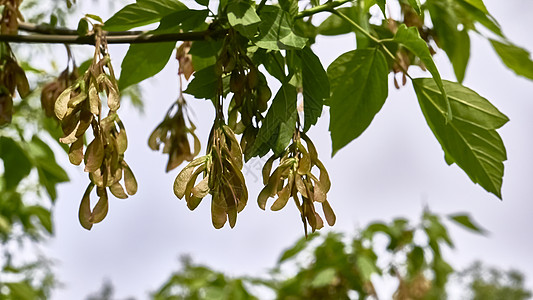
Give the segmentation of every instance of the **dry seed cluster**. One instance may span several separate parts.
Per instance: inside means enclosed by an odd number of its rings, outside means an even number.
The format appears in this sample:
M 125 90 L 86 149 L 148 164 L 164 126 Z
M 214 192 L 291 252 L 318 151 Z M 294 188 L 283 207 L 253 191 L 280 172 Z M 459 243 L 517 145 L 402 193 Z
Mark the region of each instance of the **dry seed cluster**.
M 0 30 L 1 34 L 8 34 L 12 35 L 17 34 L 19 21 L 25 21 L 19 9 L 19 8 L 23 0 L 0 0 L 0 5 L 4 5 L 3 9 L 1 21 Z
M 231 129 L 226 125 L 216 121 L 212 130 L 207 149 L 207 155 L 197 158 L 187 165 L 177 176 L 174 185 L 174 192 L 179 199 L 185 198 L 189 209 L 194 210 L 199 204 L 202 199 L 209 194 L 212 194 L 211 210 L 213 226 L 217 229 L 223 227 L 228 220 L 231 227 L 234 227 L 237 219 L 237 213 L 243 210 L 247 203 L 248 195 L 244 177 L 241 171 L 243 164 L 242 158 L 243 154 L 240 145 Z M 196 183 L 200 174 L 203 174 L 203 179 Z
M 82 77 L 77 79 L 74 84 L 66 88 L 57 98 L 54 105 L 55 116 L 60 120 L 64 135 L 60 140 L 63 144 L 70 144 L 69 159 L 73 164 L 78 165 L 84 160 L 85 166 L 85 171 L 89 173 L 90 183 L 82 200 L 79 213 L 80 222 L 84 228 L 88 229 L 105 218 L 108 210 L 108 202 L 107 187 L 115 197 L 124 199 L 137 192 L 137 182 L 131 170 L 124 159 L 124 153 L 127 147 L 127 138 L 125 129 L 116 112 L 120 106 L 118 86 L 107 50 L 107 45 L 99 27 L 94 27 L 97 32 L 96 37 L 95 54 L 91 65 Z M 90 193 L 95 185 L 99 201 L 91 212 Z M 106 97 L 109 110 L 108 116 L 102 119 L 102 101 L 100 97 L 103 93 Z M 88 145 L 84 153 L 84 139 L 85 133 L 90 126 L 92 130 L 93 139 Z M 119 180 L 124 179 L 125 191 Z
M 406 85 L 407 81 L 407 76 L 406 72 L 411 65 L 417 65 L 425 71 L 426 68 L 422 61 L 415 56 L 411 51 L 403 47 L 399 47 L 396 53 L 396 59 L 392 66 L 392 71 L 394 74 L 394 84 L 396 89 Z M 409 27 L 416 27 L 421 37 L 427 44 L 431 54 L 432 55 L 437 54 L 430 42 L 432 39 L 438 46 L 439 42 L 432 30 L 425 26 L 423 20 L 415 11 L 413 7 L 404 3 L 400 3 L 400 7 L 402 12 L 404 24 Z M 395 34 L 398 28 L 398 23 L 396 20 L 389 18 L 387 24 L 391 32 Z M 402 73 L 401 78 L 401 86 L 399 82 L 396 77 L 397 73 Z
M 191 122 L 187 112 L 186 102 L 181 94 L 179 98 L 169 109 L 164 119 L 156 128 L 149 137 L 148 145 L 152 150 L 156 151 L 160 149 L 161 144 L 164 144 L 163 149 L 163 153 L 168 154 L 169 158 L 166 169 L 167 172 L 177 167 L 184 161 L 191 161 L 200 153 L 200 142 L 195 132 L 196 126 Z M 194 141 L 194 147 L 192 152 L 188 136 L 190 134 Z M 172 112 L 176 109 L 176 112 Z
M 297 132 L 293 138 L 293 142 L 281 156 L 282 157 L 271 156 L 265 164 L 263 168 L 263 182 L 265 186 L 258 196 L 258 204 L 260 208 L 265 209 L 268 198 L 277 196 L 277 198 L 270 208 L 274 211 L 280 210 L 285 207 L 290 197 L 292 197 L 300 212 L 306 235 L 308 223 L 313 232 L 323 227 L 323 221 L 315 209 L 314 202 L 321 203 L 324 215 L 330 227 L 335 223 L 336 219 L 335 215 L 328 201 L 326 195 L 329 190 L 331 185 L 329 176 L 323 164 L 318 158 L 318 154 L 315 147 L 312 142 L 305 134 Z M 277 168 L 271 173 L 273 161 L 279 158 L 280 162 Z M 320 170 L 320 174 L 318 178 L 311 172 L 315 166 Z M 300 135 L 307 145 L 307 150 L 301 142 Z
M 217 63 L 219 70 L 226 74 L 230 74 L 229 88 L 233 95 L 228 107 L 228 125 L 239 134 L 243 134 L 241 141 L 241 146 L 243 151 L 247 151 L 247 146 L 253 144 L 258 131 L 258 124 L 263 118 L 262 113 L 266 111 L 268 101 L 271 96 L 271 92 L 268 86 L 265 76 L 259 71 L 246 52 L 246 48 L 241 45 L 239 41 L 239 37 L 237 33 L 230 31 L 224 43 L 220 57 Z
M 13 111 L 13 99 L 16 89 L 21 97 L 27 96 L 30 92 L 28 81 L 22 68 L 18 64 L 8 44 L 6 43 L 1 43 L 0 46 L 0 126 L 11 122 Z
M 71 71 L 68 65 L 64 72 L 63 70 L 57 78 L 43 86 L 41 93 L 41 105 L 47 117 L 55 117 L 55 105 L 56 101 L 60 94 L 73 84 L 78 80 L 79 76 L 78 69 L 74 63 Z
M 178 75 L 183 75 L 187 81 L 190 77 L 194 72 L 194 67 L 192 63 L 192 57 L 189 53 L 190 47 L 191 49 L 192 42 L 188 41 L 184 41 L 177 49 L 176 54 L 176 60 L 178 60 L 179 64 L 179 68 Z M 180 78 L 180 84 L 181 82 L 181 76 Z

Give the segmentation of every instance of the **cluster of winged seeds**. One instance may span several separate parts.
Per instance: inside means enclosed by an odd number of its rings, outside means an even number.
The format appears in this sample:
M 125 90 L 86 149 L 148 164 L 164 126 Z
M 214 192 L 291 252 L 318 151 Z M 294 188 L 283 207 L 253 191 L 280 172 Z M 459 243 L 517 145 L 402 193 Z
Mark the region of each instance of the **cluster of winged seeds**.
M 231 228 L 235 226 L 238 213 L 242 211 L 247 203 L 248 193 L 243 174 L 243 157 L 250 157 L 246 152 L 254 143 L 271 95 L 264 76 L 255 66 L 246 52 L 246 46 L 240 41 L 238 33 L 230 30 L 225 39 L 215 66 L 215 73 L 219 75 L 217 94 L 215 100 L 216 115 L 206 151 L 206 155 L 192 160 L 177 176 L 174 183 L 174 194 L 181 199 L 185 198 L 189 209 L 194 210 L 205 196 L 212 194 L 211 210 L 212 222 L 215 228 L 221 228 L 228 220 Z M 292 196 L 299 210 L 306 234 L 309 226 L 312 231 L 322 228 L 324 222 L 315 209 L 315 202 L 321 203 L 327 223 L 333 226 L 336 218 L 326 196 L 331 184 L 326 169 L 319 159 L 315 147 L 309 138 L 296 127 L 293 142 L 281 155 L 273 155 L 266 163 L 263 169 L 264 188 L 258 196 L 258 205 L 264 210 L 268 197 L 278 197 L 272 206 L 272 210 L 281 210 Z M 196 144 L 197 139 L 191 128 L 185 125 L 183 109 L 178 99 L 178 112 L 172 117 L 168 114 L 164 121 L 158 126 L 152 135 L 149 142 L 152 149 L 159 149 L 159 144 L 164 142 L 166 150 L 171 153 L 167 170 L 185 160 L 190 160 L 196 155 L 191 155 L 187 134 L 193 135 Z M 180 47 L 178 58 L 180 62 L 180 74 L 186 74 L 181 65 L 187 66 L 186 49 Z M 227 113 L 229 119 L 224 121 L 223 102 L 227 92 L 232 94 Z M 279 158 L 279 165 L 271 175 L 273 162 Z M 226 93 L 223 83 L 229 78 L 229 89 Z M 175 158 L 176 164 L 171 163 L 173 155 L 180 158 Z M 312 173 L 317 170 L 320 172 L 318 178 Z M 240 143 L 237 139 L 236 134 L 241 135 Z
M 30 92 L 28 81 L 22 68 L 18 64 L 11 49 L 7 43 L 1 43 L 0 46 L 0 125 L 6 124 L 11 122 L 13 113 L 13 99 L 16 89 L 22 98 L 23 97 L 27 96 Z
M 260 208 L 265 209 L 268 198 L 273 197 L 277 197 L 270 209 L 274 211 L 283 209 L 291 196 L 300 212 L 306 235 L 307 235 L 307 224 L 314 231 L 323 227 L 323 220 L 316 211 L 314 204 L 316 202 L 321 204 L 324 215 L 328 224 L 332 227 L 337 219 L 327 199 L 327 192 L 329 191 L 331 184 L 327 171 L 322 163 L 318 158 L 318 154 L 314 145 L 310 139 L 303 133 L 297 131 L 293 138 L 293 142 L 281 156 L 272 155 L 265 164 L 262 171 L 264 187 L 258 197 L 258 204 Z M 273 162 L 279 158 L 279 164 L 273 173 L 272 171 Z M 315 166 L 320 172 L 318 179 L 312 172 Z M 302 143 L 302 139 L 306 142 L 307 150 Z
M 72 70 L 68 67 L 71 60 L 70 50 L 68 50 L 69 55 L 69 59 L 65 70 L 61 72 L 57 78 L 43 86 L 41 93 L 41 105 L 47 117 L 56 117 L 55 112 L 55 103 L 60 94 L 77 81 L 79 77 L 79 72 L 73 60 L 72 61 Z
M 0 5 L 4 6 L 2 14 L 1 22 L 0 27 L 0 33 L 3 34 L 11 34 L 9 35 L 17 34 L 19 21 L 23 21 L 24 19 L 19 9 L 22 2 L 22 0 L 0 0 Z
M 85 164 L 85 172 L 89 173 L 90 183 L 81 202 L 79 214 L 80 222 L 84 228 L 89 229 L 95 224 L 103 220 L 107 214 L 108 208 L 108 201 L 107 188 L 117 198 L 124 199 L 137 192 L 137 182 L 130 168 L 124 159 L 124 153 L 127 147 L 127 138 L 125 129 L 117 113 L 120 106 L 118 86 L 107 50 L 107 44 L 100 28 L 96 26 L 95 45 L 95 53 L 92 63 L 83 76 L 76 79 L 75 73 L 63 72 L 58 79 L 48 85 L 48 89 L 42 93 L 42 107 L 49 107 L 53 101 L 55 115 L 60 121 L 64 136 L 60 139 L 61 143 L 70 144 L 69 155 L 70 162 L 78 166 L 83 160 Z M 99 201 L 91 212 L 90 194 L 95 185 Z M 101 95 L 105 95 L 109 110 L 107 116 L 102 118 L 102 104 Z M 93 140 L 89 143 L 84 152 L 85 133 L 91 127 Z M 66 88 L 54 99 L 60 89 L 74 79 L 74 83 Z M 125 190 L 120 182 L 123 178 Z
M 244 96 L 243 90 L 246 86 L 236 79 L 247 81 L 240 54 L 228 50 L 234 44 L 231 33 L 225 40 L 222 48 L 222 52 L 217 61 L 218 86 L 215 101 L 216 114 L 213 126 L 211 130 L 206 151 L 206 155 L 193 160 L 179 173 L 175 180 L 174 187 L 174 193 L 180 199 L 185 198 L 189 209 L 194 210 L 205 196 L 211 194 L 212 198 L 211 205 L 212 222 L 214 227 L 218 229 L 223 227 L 228 220 L 231 227 L 235 227 L 237 218 L 237 213 L 242 211 L 246 205 L 248 197 L 248 192 L 242 172 L 243 162 L 243 150 L 231 127 L 226 124 L 222 108 L 224 95 L 223 76 L 231 76 L 230 83 L 230 88 L 234 95 L 240 94 Z M 188 75 L 184 68 L 187 64 L 186 55 L 187 50 L 180 46 L 177 57 L 180 63 L 180 74 Z M 230 106 L 235 107 L 235 95 Z M 242 110 L 235 110 L 235 115 L 238 111 L 242 114 Z M 196 136 L 190 130 L 186 132 L 192 133 L 196 140 Z M 203 175 L 202 179 L 198 180 L 201 173 Z M 241 101 L 239 107 L 244 106 Z
M 196 128 L 188 116 L 186 103 L 181 93 L 178 99 L 170 108 L 164 119 L 156 128 L 149 137 L 148 145 L 152 150 L 156 151 L 160 149 L 161 144 L 164 144 L 163 149 L 163 153 L 168 154 L 169 158 L 166 169 L 167 172 L 175 168 L 185 161 L 192 161 L 199 153 L 201 149 L 200 141 L 194 131 Z M 194 147 L 192 152 L 188 136 L 190 134 L 194 141 Z
M 202 199 L 209 194 L 212 194 L 211 210 L 213 226 L 218 229 L 222 227 L 229 220 L 230 227 L 234 227 L 237 219 L 237 213 L 243 210 L 247 203 L 248 195 L 244 177 L 241 171 L 243 166 L 242 151 L 239 143 L 230 127 L 220 122 L 216 122 L 211 132 L 207 149 L 207 155 L 197 158 L 187 165 L 177 176 L 174 185 L 174 193 L 181 200 L 184 196 L 189 209 L 194 210 L 199 204 Z M 196 183 L 200 174 L 203 174 L 203 179 Z
M 258 124 L 263 118 L 262 113 L 266 112 L 268 101 L 272 94 L 269 88 L 265 77 L 257 68 L 246 52 L 246 48 L 239 39 L 239 35 L 233 31 L 229 31 L 227 38 L 225 39 L 223 49 L 217 62 L 217 69 L 230 76 L 229 84 L 229 88 L 233 95 L 229 104 L 228 113 L 228 125 L 238 134 L 242 134 L 241 145 L 242 149 L 246 154 L 249 145 L 252 145 L 258 132 Z

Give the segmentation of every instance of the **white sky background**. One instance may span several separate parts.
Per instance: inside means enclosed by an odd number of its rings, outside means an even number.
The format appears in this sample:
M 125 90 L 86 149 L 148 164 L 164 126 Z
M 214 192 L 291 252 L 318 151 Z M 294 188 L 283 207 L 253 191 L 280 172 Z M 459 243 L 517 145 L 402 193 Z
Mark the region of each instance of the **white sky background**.
M 456 249 L 445 254 L 456 268 L 463 268 L 476 259 L 503 268 L 513 267 L 526 272 L 528 288 L 533 288 L 533 244 L 531 240 L 533 224 L 533 164 L 531 132 L 533 121 L 529 116 L 533 110 L 533 82 L 518 77 L 504 67 L 487 42 L 472 34 L 471 58 L 464 84 L 488 99 L 512 120 L 499 131 L 508 151 L 503 187 L 503 202 L 471 182 L 467 175 L 456 166 L 446 166 L 441 148 L 425 122 L 410 82 L 398 92 L 390 79 L 388 100 L 366 131 L 331 159 L 331 142 L 328 130 L 329 116 L 327 112 L 309 132 L 331 177 L 333 187 L 327 196 L 338 218 L 333 230 L 350 233 L 374 220 L 388 221 L 399 215 L 417 221 L 425 204 L 436 213 L 469 212 L 475 220 L 490 232 L 488 238 L 472 234 L 448 223 Z M 105 277 L 115 284 L 117 298 L 134 296 L 138 299 L 147 299 L 147 291 L 154 291 L 179 265 L 178 256 L 189 253 L 195 261 L 234 275 L 263 275 L 268 268 L 274 265 L 281 251 L 303 235 L 302 225 L 297 210 L 290 202 L 282 212 L 261 211 L 256 204 L 256 198 L 261 188 L 260 167 L 252 162 L 247 165 L 251 170 L 246 176 L 250 196 L 248 206 L 239 216 L 236 227 L 217 230 L 211 226 L 210 197 L 206 197 L 200 206 L 192 212 L 172 192 L 173 181 L 181 168 L 165 173 L 167 156 L 150 150 L 147 145 L 148 136 L 177 97 L 177 63 L 172 59 L 162 73 L 143 83 L 145 108 L 144 114 L 140 115 L 126 102 L 119 112 L 128 132 L 129 144 L 126 159 L 137 177 L 139 188 L 137 195 L 126 200 L 111 199 L 108 217 L 89 232 L 83 229 L 78 222 L 78 206 L 89 179 L 81 169 L 70 165 L 65 157 L 61 158 L 73 181 L 59 186 L 59 198 L 54 210 L 56 236 L 49 244 L 48 253 L 59 260 L 56 273 L 66 286 L 54 294 L 54 299 L 79 299 L 99 289 Z M 533 2 L 526 0 L 503 1 L 485 0 L 486 6 L 501 24 L 506 35 L 518 45 L 533 51 L 533 36 L 530 32 L 528 20 L 533 12 Z M 319 37 L 313 48 L 326 68 L 339 54 L 353 49 L 353 37 L 347 35 L 335 38 Z M 188 97 L 188 101 L 196 116 L 197 133 L 204 148 L 214 114 L 209 102 Z M 443 52 L 434 57 L 444 79 L 455 80 L 450 64 Z M 80 11 L 108 17 L 107 7 L 97 8 L 89 0 Z M 111 46 L 111 55 L 117 70 L 126 48 L 122 46 Z M 410 74 L 430 77 L 411 68 Z M 385 287 L 382 296 L 392 292 Z

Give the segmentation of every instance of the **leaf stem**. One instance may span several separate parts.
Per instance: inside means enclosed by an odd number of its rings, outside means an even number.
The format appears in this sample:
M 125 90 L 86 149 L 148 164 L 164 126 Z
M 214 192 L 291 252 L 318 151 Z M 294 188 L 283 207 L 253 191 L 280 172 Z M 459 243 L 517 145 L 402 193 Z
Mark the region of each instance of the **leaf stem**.
M 389 56 L 392 60 L 397 62 L 397 59 L 395 55 L 386 47 L 384 43 L 386 42 L 393 41 L 392 39 L 385 39 L 381 40 L 373 36 L 367 31 L 353 20 L 341 12 L 337 10 L 331 9 L 330 12 L 340 17 L 352 25 L 364 35 L 375 43 L 382 47 L 384 52 Z M 404 69 L 402 65 L 398 63 L 398 66 L 402 69 L 403 73 L 407 76 L 412 80 L 412 78 L 408 73 L 406 69 Z
M 339 1 L 328 1 L 327 3 L 310 8 L 311 9 L 304 10 L 298 13 L 295 17 L 295 19 L 303 18 L 304 17 L 313 15 L 317 13 L 324 12 L 332 12 L 334 8 L 349 2 L 351 2 L 354 0 L 341 0 Z
M 349 23 L 353 26 L 369 39 L 378 44 L 382 44 L 380 40 L 373 36 L 362 27 L 350 18 L 341 12 L 337 10 L 333 9 L 330 9 L 330 12 L 338 16 L 343 19 Z

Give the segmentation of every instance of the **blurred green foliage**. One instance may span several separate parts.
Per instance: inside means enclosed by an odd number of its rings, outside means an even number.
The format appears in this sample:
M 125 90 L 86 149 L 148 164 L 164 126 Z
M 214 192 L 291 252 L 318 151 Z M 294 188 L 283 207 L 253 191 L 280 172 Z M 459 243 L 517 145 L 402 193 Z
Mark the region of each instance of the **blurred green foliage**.
M 404 218 L 397 218 L 388 223 L 374 222 L 351 237 L 344 234 L 331 232 L 322 236 L 316 233 L 300 239 L 293 245 L 282 252 L 276 266 L 272 268 L 267 277 L 231 277 L 205 266 L 194 264 L 189 257 L 182 258 L 182 269 L 171 275 L 151 297 L 158 300 L 177 299 L 263 299 L 267 298 L 286 299 L 377 299 L 380 293 L 376 289 L 373 283 L 378 282 L 396 286 L 396 291 L 392 296 L 393 300 L 424 299 L 448 299 L 447 289 L 467 287 L 467 292 L 462 295 L 468 299 L 527 299 L 531 294 L 524 286 L 523 275 L 515 271 L 504 273 L 491 269 L 489 278 L 481 272 L 482 268 L 479 264 L 465 271 L 459 272 L 453 269 L 442 254 L 442 247 L 454 247 L 445 224 L 451 222 L 459 225 L 463 228 L 480 234 L 484 232 L 467 214 L 455 214 L 443 217 L 433 213 L 426 209 L 423 213 L 420 221 L 415 224 Z M 462 277 L 462 285 L 455 285 L 449 280 L 452 273 Z

